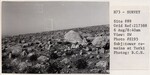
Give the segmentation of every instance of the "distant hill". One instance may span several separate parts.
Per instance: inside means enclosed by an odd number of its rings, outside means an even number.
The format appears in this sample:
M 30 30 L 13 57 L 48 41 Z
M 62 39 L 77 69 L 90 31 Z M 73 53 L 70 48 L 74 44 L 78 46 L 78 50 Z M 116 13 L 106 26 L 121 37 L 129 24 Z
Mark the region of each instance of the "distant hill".
M 28 35 L 31 36 L 31 35 L 33 36 L 42 35 L 40 34 L 46 35 L 50 35 L 54 33 L 60 33 L 58 32 L 64 33 L 70 31 L 68 30 L 73 30 L 77 32 L 82 32 L 89 33 L 93 32 L 94 33 L 109 32 L 109 25 L 99 25 L 95 26 L 91 26 L 78 28 L 65 29 L 61 30 L 47 31 L 34 33 L 22 34 L 18 35 L 14 35 L 13 37 L 20 36 Z M 2 38 L 6 37 L 10 37 L 12 36 L 7 35 L 7 36 L 2 35 Z

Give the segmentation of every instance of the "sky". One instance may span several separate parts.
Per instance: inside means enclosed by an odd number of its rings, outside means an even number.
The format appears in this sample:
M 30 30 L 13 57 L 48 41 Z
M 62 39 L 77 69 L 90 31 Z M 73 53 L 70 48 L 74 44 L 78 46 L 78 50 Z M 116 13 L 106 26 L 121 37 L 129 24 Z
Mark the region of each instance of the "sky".
M 73 28 L 91 26 L 96 25 L 100 25 L 109 24 L 109 3 L 107 2 L 2 2 L 2 35 L 16 35 L 20 34 L 33 33 L 45 31 L 59 30 Z

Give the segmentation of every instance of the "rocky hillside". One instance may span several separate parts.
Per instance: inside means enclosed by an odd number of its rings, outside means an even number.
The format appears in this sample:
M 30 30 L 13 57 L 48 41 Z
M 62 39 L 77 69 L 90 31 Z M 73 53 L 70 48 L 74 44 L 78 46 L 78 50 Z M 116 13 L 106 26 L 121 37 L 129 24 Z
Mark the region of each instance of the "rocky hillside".
M 109 25 L 97 25 L 99 26 L 94 26 L 81 28 L 77 28 L 62 30 L 50 31 L 38 33 L 23 34 L 19 35 L 3 37 L 2 40 L 2 72 L 5 73 L 103 73 L 105 74 L 109 73 Z

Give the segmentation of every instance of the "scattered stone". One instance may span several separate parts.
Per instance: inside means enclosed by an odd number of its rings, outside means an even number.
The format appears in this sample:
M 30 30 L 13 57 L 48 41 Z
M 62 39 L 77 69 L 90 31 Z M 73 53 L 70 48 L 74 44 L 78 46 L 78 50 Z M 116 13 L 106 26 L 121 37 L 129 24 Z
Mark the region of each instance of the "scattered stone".
M 84 54 L 85 57 L 89 56 L 87 55 L 89 54 Z
M 38 68 L 42 67 L 40 66 L 42 65 L 38 63 L 33 67 Z
M 93 52 L 87 52 L 88 56 L 89 55 Z
M 29 57 L 30 57 L 36 53 L 31 52 L 33 53 L 30 53 L 26 56 Z
M 20 62 L 20 60 L 18 60 L 17 58 L 13 60 L 12 59 L 11 63 L 13 66 L 17 66 Z
M 65 58 L 60 62 L 67 64 L 71 61 L 67 58 Z
M 99 61 L 98 64 L 97 62 L 95 66 L 100 67 L 106 67 L 107 65 L 107 61 Z
M 57 53 L 57 51 L 54 51 L 54 53 Z
M 81 44 L 82 45 L 86 46 L 88 43 L 86 39 L 87 38 L 84 38 Z
M 49 58 L 45 56 L 41 56 L 37 58 L 38 61 L 45 62 L 48 60 L 49 60 Z
M 76 55 L 72 55 L 71 57 L 76 57 Z
M 70 65 L 68 65 L 67 68 L 72 68 L 72 66 Z
M 93 62 L 89 61 L 88 63 L 89 67 Z
M 92 69 L 89 71 L 97 73 L 98 71 L 99 73 L 99 69 Z
M 19 55 L 22 51 L 22 50 L 21 46 L 16 46 L 18 45 L 14 46 L 10 48 L 13 55 Z
M 31 47 L 27 48 L 28 53 L 29 52 L 32 52 L 33 51 L 32 47 Z
M 106 58 L 110 57 L 110 54 L 108 53 L 103 56 Z
M 26 43 L 21 46 L 24 48 L 28 47 L 28 45 L 30 44 Z
M 20 55 L 22 56 L 20 57 L 25 57 L 27 55 L 26 51 L 23 51 Z
M 105 50 L 106 49 L 102 48 L 100 50 L 99 48 L 99 53 L 102 54 L 104 54 Z
M 92 59 L 90 58 L 94 58 L 94 56 L 92 54 L 89 58 Z
M 20 71 L 22 71 L 26 69 L 27 67 L 27 63 L 23 62 L 21 62 L 21 64 L 20 62 L 18 66 Z
M 36 61 L 38 56 L 34 53 L 29 53 L 27 57 L 28 57 L 30 61 Z
M 9 59 L 13 58 L 12 57 L 12 53 L 9 53 Z
M 89 47 L 85 47 L 87 48 L 84 50 L 89 51 L 90 50 Z

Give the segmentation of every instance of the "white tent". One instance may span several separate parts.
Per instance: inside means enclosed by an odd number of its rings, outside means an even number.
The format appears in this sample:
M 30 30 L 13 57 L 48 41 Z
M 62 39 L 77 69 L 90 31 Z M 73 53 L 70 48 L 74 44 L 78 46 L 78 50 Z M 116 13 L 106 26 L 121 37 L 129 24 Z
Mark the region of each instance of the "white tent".
M 69 31 L 69 32 L 64 35 L 64 39 L 69 42 L 73 43 L 77 43 L 75 42 L 81 43 L 82 41 L 82 39 L 80 35 L 78 35 L 80 34 L 72 30 Z

